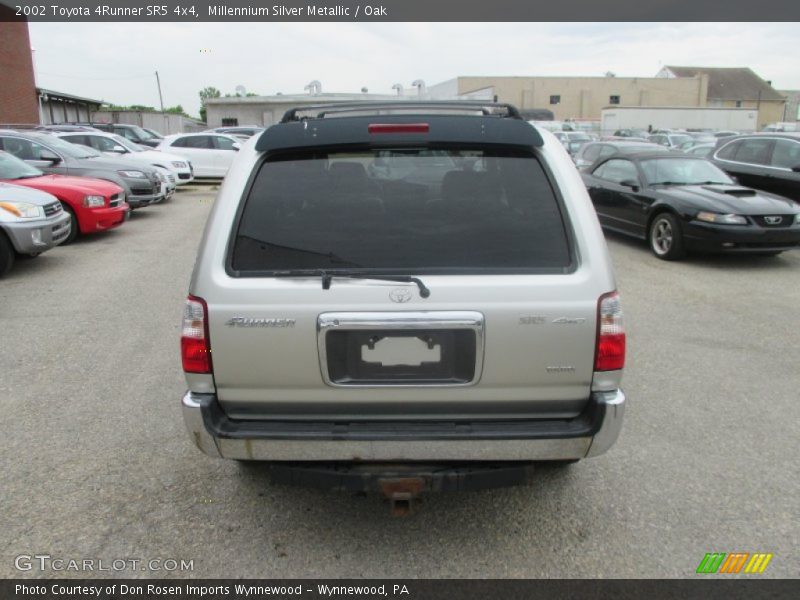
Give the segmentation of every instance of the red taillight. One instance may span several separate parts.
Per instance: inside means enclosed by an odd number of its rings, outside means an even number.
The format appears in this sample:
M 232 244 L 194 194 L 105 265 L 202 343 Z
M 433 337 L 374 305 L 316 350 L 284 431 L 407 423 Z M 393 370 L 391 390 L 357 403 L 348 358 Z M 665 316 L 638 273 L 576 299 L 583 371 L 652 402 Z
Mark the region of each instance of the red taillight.
M 619 370 L 624 367 L 626 344 L 626 338 L 620 300 L 617 291 L 602 295 L 598 302 L 598 324 L 595 359 L 595 371 L 608 371 Z
M 429 123 L 391 123 L 389 124 L 368 124 L 368 132 L 372 134 L 409 133 L 429 133 Z
M 187 299 L 184 310 L 181 340 L 181 351 L 183 370 L 190 373 L 212 373 L 210 342 L 208 333 L 207 306 L 204 300 L 190 295 Z

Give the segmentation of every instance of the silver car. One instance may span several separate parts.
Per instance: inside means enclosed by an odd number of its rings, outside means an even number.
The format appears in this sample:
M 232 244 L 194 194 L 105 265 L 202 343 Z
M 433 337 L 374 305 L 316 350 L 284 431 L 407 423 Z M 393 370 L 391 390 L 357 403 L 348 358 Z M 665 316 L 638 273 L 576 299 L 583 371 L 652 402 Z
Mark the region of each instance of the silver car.
M 90 148 L 68 143 L 52 135 L 33 132 L 0 131 L 0 149 L 8 152 L 49 174 L 56 174 L 92 177 L 113 182 L 124 189 L 126 197 L 126 201 L 132 209 L 146 206 L 161 199 L 161 182 L 156 172 L 151 166 L 133 165 L 129 162 L 106 158 Z
M 626 400 L 621 388 L 626 333 L 606 242 L 580 176 L 556 137 L 523 121 L 512 105 L 406 102 L 297 108 L 241 149 L 217 197 L 201 243 L 185 306 L 181 345 L 188 390 L 181 403 L 192 442 L 209 455 L 245 461 L 268 461 L 274 479 L 317 485 L 380 491 L 390 498 L 398 514 L 407 511 L 414 496 L 425 491 L 516 484 L 527 481 L 534 461 L 568 463 L 606 453 L 620 432 Z
M 53 248 L 67 239 L 71 230 L 70 215 L 63 208 L 58 199 L 48 193 L 29 188 L 0 182 L 0 278 L 12 268 L 17 255 L 36 256 Z

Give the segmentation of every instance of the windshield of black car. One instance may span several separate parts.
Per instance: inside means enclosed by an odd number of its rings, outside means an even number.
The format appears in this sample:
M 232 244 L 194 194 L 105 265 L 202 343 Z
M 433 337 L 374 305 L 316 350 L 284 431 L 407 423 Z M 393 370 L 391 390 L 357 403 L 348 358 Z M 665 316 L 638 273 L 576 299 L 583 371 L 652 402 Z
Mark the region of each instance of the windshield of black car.
M 645 180 L 648 185 L 668 184 L 677 185 L 720 184 L 734 184 L 733 180 L 723 171 L 707 160 L 678 157 L 674 158 L 657 158 L 641 160 L 640 165 L 645 176 Z
M 262 164 L 245 204 L 232 249 L 230 266 L 241 274 L 278 271 L 360 269 L 384 273 L 479 272 L 551 270 L 561 272 L 571 264 L 570 248 L 559 204 L 542 166 L 532 153 L 504 151 L 408 149 L 404 148 L 348 153 L 297 155 Z
M 21 179 L 42 176 L 43 172 L 29 165 L 25 162 L 10 154 L 5 152 L 0 152 L 0 179 Z

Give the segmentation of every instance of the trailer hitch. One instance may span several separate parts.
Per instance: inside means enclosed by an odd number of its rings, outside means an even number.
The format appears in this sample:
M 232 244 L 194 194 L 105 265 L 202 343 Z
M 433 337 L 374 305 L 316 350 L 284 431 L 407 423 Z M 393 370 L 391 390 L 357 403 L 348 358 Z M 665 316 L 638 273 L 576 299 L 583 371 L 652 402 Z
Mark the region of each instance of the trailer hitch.
M 390 501 L 390 511 L 393 517 L 404 517 L 410 514 L 415 501 L 425 488 L 425 480 L 421 477 L 399 477 L 397 478 L 383 478 L 378 481 L 378 486 L 381 492 Z

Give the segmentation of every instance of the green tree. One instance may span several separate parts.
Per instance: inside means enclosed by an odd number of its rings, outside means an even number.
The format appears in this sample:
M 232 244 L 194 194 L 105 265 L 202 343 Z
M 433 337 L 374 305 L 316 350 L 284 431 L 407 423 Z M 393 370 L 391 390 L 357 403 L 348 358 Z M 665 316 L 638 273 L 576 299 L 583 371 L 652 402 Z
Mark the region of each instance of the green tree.
M 216 87 L 208 86 L 201 90 L 200 90 L 199 94 L 201 103 L 200 113 L 200 117 L 202 121 L 206 121 L 206 103 L 208 99 L 221 97 L 221 93 Z

